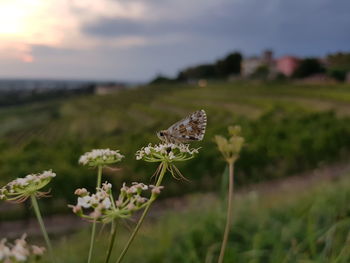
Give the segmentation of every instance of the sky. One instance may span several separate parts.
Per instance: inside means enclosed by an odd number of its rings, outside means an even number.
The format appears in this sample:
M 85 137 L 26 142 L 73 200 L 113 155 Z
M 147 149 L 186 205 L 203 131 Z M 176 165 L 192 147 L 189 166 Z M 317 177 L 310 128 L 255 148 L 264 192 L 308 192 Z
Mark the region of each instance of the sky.
M 258 55 L 265 49 L 273 49 L 276 57 L 284 55 L 311 56 L 323 56 L 331 52 L 350 51 L 350 0 L 345 0 L 0 0 L 0 77 L 23 78 L 84 79 L 131 81 L 147 81 L 159 74 L 174 76 L 183 68 L 201 63 L 209 63 L 234 51 L 240 51 L 245 56 Z

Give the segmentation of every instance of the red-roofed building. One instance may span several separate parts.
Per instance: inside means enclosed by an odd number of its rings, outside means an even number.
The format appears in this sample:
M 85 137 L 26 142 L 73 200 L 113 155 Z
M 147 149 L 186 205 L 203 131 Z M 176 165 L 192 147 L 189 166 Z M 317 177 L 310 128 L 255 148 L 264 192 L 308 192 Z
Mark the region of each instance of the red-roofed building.
M 294 73 L 298 66 L 300 61 L 297 57 L 289 56 L 285 56 L 278 59 L 277 60 L 277 71 L 284 74 L 285 76 L 289 77 Z

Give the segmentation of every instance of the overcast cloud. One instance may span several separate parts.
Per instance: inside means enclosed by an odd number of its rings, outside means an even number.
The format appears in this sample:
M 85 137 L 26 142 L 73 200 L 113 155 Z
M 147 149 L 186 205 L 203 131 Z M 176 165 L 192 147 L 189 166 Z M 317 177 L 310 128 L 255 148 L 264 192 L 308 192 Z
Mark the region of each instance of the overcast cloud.
M 97 1 L 93 0 L 2 0 L 0 6 L 0 75 L 10 77 L 40 77 L 86 79 L 109 79 L 141 81 L 150 79 L 159 73 L 174 75 L 182 68 L 193 64 L 209 62 L 225 55 L 229 52 L 237 50 L 247 56 L 261 53 L 265 48 L 272 48 L 277 56 L 288 54 L 304 56 L 322 56 L 330 52 L 341 51 L 350 51 L 350 1 L 346 0 L 170 0 L 101 0 Z

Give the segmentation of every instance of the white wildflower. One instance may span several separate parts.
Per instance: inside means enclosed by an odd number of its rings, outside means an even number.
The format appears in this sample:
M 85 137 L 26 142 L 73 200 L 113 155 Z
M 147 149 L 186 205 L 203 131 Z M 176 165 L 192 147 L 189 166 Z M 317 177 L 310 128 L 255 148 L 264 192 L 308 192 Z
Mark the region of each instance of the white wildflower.
M 91 197 L 89 195 L 82 197 L 78 197 L 78 201 L 77 205 L 82 207 L 87 208 L 91 207 Z
M 11 251 L 9 247 L 7 246 L 6 245 L 6 239 L 2 239 L 0 242 L 0 262 L 3 262 L 1 261 L 7 258 L 11 255 Z
M 6 185 L 0 189 L 0 199 L 3 199 L 13 201 L 22 201 L 26 200 L 29 196 L 34 195 L 42 197 L 46 194 L 39 192 L 39 190 L 47 185 L 47 184 L 57 175 L 50 170 L 49 171 L 45 171 L 41 173 L 35 174 L 30 174 L 22 178 L 18 178 L 10 182 Z
M 157 145 L 148 144 L 150 145 L 142 148 L 136 152 L 136 160 L 142 160 L 150 162 L 169 162 L 185 161 L 193 158 L 198 153 L 198 149 L 190 149 L 188 145 L 183 144 L 165 143 L 161 143 Z
M 109 209 L 111 206 L 111 202 L 109 198 L 107 198 L 102 201 L 102 202 L 104 209 Z
M 40 247 L 35 245 L 32 245 L 32 253 L 37 256 L 42 256 L 44 253 L 46 249 L 44 247 Z
M 119 150 L 101 149 L 94 149 L 93 151 L 87 152 L 83 155 L 80 157 L 79 162 L 80 164 L 89 166 L 94 167 L 101 165 L 106 165 L 115 163 L 121 161 L 121 159 L 125 157 L 121 154 L 120 154 Z
M 152 193 L 158 195 L 159 195 L 161 191 L 164 187 L 165 186 L 157 186 L 151 185 L 150 188 L 152 189 Z
M 140 183 L 134 182 L 131 186 L 127 186 L 124 182 L 120 190 L 119 198 L 115 201 L 112 196 L 112 185 L 106 181 L 101 188 L 96 188 L 96 193 L 92 194 L 86 192 L 86 196 L 79 196 L 81 189 L 77 189 L 75 192 L 78 196 L 78 200 L 76 205 L 69 205 L 75 214 L 85 219 L 106 223 L 113 221 L 116 218 L 126 218 L 131 217 L 132 213 L 145 207 L 150 200 L 148 198 L 141 196 L 143 191 L 150 189 L 150 186 Z M 84 212 L 84 209 L 88 209 L 89 211 Z
M 84 188 L 78 188 L 80 189 L 76 189 L 74 193 L 75 195 L 82 196 L 88 195 L 90 193 Z
M 104 191 L 108 191 L 111 190 L 112 186 L 110 183 L 106 182 L 102 184 L 102 188 Z
M 44 253 L 45 249 L 46 248 L 35 246 L 29 246 L 26 241 L 25 238 L 26 238 L 26 234 L 25 234 L 19 239 L 15 240 L 14 244 L 8 244 L 6 243 L 6 239 L 2 239 L 0 242 L 0 262 L 4 262 L 8 263 L 13 262 L 27 262 L 31 260 L 32 256 L 40 256 Z

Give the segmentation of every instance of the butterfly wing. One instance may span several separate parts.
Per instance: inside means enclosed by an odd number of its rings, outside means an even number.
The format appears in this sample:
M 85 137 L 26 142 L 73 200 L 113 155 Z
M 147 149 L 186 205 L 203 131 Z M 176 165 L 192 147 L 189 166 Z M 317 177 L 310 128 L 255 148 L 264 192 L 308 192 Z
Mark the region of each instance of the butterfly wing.
M 206 128 L 207 120 L 206 114 L 204 110 L 199 110 L 194 112 L 187 117 L 169 127 L 167 131 L 170 136 L 172 140 L 179 142 L 198 141 L 202 140 L 204 136 Z

